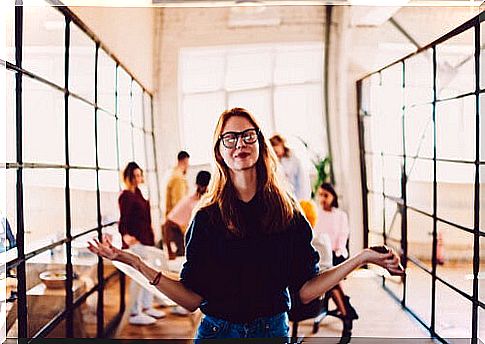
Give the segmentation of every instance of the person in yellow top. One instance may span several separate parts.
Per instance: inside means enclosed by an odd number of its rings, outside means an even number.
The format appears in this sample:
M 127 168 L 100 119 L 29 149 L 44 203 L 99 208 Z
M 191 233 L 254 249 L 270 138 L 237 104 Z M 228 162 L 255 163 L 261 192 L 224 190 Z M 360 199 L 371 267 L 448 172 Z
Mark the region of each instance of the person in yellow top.
M 300 200 L 299 202 L 305 216 L 310 224 L 313 229 L 315 225 L 317 220 L 317 208 L 315 204 L 312 200 Z
M 173 170 L 171 175 L 169 178 L 166 189 L 166 197 L 165 218 L 179 201 L 188 194 L 188 185 L 186 175 L 189 165 L 189 161 L 190 155 L 185 151 L 180 151 L 177 156 L 177 164 Z

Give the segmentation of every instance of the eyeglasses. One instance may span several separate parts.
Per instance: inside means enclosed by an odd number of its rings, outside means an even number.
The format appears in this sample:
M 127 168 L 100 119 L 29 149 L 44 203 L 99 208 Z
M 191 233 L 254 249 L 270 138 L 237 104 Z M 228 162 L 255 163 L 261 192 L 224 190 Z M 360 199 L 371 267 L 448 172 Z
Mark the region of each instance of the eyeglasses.
M 239 132 L 227 132 L 219 136 L 219 139 L 226 148 L 231 149 L 236 147 L 239 138 L 240 136 L 245 144 L 254 144 L 258 139 L 260 133 L 259 129 L 252 128 Z

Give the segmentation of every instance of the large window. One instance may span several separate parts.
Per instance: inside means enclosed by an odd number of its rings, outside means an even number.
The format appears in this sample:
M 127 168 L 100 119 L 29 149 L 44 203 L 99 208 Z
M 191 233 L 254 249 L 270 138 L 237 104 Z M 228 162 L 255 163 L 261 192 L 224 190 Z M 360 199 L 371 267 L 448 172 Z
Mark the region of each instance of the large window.
M 366 242 L 369 246 L 384 243 L 402 253 L 402 259 L 407 268 L 406 279 L 384 277 L 384 286 L 395 295 L 420 322 L 445 341 L 449 338 L 468 338 L 484 340 L 485 330 L 483 294 L 483 274 L 485 270 L 484 222 L 485 212 L 485 162 L 484 69 L 484 17 L 483 13 L 463 25 L 459 29 L 413 54 L 359 81 L 359 120 L 361 139 L 361 160 L 362 164 Z
M 253 113 L 259 121 L 266 137 L 278 132 L 286 137 L 295 150 L 308 162 L 312 154 L 327 155 L 327 145 L 323 107 L 323 85 L 322 81 L 323 47 L 321 43 L 308 43 L 249 45 L 240 45 L 235 47 L 193 48 L 183 49 L 180 54 L 180 93 L 181 133 L 185 147 L 190 153 L 193 164 L 209 163 L 211 140 L 216 121 L 221 112 L 231 107 L 243 107 Z M 311 150 L 303 149 L 305 142 Z
M 113 330 L 124 312 L 124 276 L 108 263 L 87 251 L 87 241 L 102 234 L 117 232 L 118 209 L 117 198 L 120 191 L 120 171 L 129 161 L 136 160 L 145 171 L 148 180 L 142 192 L 151 200 L 154 227 L 158 227 L 160 219 L 158 185 L 154 151 L 151 96 L 104 47 L 84 25 L 65 7 L 54 7 L 40 1 L 24 1 L 24 6 L 9 6 L 3 15 L 6 19 L 7 53 L 0 61 L 6 68 L 2 79 L 6 96 L 0 119 L 5 129 L 1 136 L 6 138 L 6 149 L 2 149 L 2 168 L 0 176 L 0 205 L 3 265 L 6 269 L 0 278 L 7 284 L 6 302 L 1 303 L 6 316 L 7 338 L 57 337 L 103 337 Z M 67 281 L 60 291 L 45 286 L 40 276 L 47 271 L 67 274 Z M 117 307 L 110 305 L 119 298 Z

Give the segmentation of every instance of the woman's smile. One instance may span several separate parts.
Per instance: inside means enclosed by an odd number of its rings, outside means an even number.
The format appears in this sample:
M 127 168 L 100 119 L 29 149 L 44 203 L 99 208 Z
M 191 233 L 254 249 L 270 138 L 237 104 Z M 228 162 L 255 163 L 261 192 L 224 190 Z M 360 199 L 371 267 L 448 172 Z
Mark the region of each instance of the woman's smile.
M 236 153 L 234 156 L 235 159 L 244 159 L 251 155 L 250 154 L 249 152 L 238 152 L 240 153 Z

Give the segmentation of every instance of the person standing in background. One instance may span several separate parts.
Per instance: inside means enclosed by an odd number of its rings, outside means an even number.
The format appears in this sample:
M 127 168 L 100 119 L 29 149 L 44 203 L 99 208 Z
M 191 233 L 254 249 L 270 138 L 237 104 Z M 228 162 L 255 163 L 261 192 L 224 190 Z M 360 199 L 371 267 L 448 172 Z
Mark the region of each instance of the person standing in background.
M 188 194 L 188 183 L 186 177 L 189 165 L 189 161 L 190 155 L 184 150 L 178 152 L 177 157 L 177 164 L 173 169 L 168 179 L 165 195 L 165 222 L 167 219 L 168 215 L 180 200 Z M 167 241 L 169 234 L 166 233 L 166 226 L 162 225 L 161 228 L 162 239 L 157 243 L 157 247 L 164 250 L 164 245 Z M 156 302 L 161 306 L 169 306 L 172 304 L 166 300 L 157 297 Z M 167 246 L 168 255 L 170 259 L 170 252 Z
M 180 151 L 177 156 L 177 164 L 174 168 L 169 178 L 166 189 L 166 198 L 165 217 L 170 212 L 181 199 L 187 195 L 188 191 L 188 185 L 186 175 L 189 165 L 189 161 L 190 155 L 185 151 Z
M 199 171 L 196 177 L 196 190 L 193 194 L 186 196 L 180 200 L 177 204 L 168 214 L 165 222 L 163 226 L 165 235 L 164 239 L 168 250 L 169 259 L 175 259 L 176 256 L 184 256 L 185 254 L 184 236 L 191 217 L 192 211 L 206 191 L 210 180 L 211 174 L 207 171 Z M 176 246 L 176 251 L 174 253 L 171 245 L 172 241 Z
M 173 169 L 167 183 L 165 197 L 166 197 L 165 204 L 165 221 L 170 212 L 180 200 L 188 194 L 188 185 L 186 175 L 189 165 L 189 161 L 190 155 L 185 151 L 180 151 L 177 156 L 177 165 Z M 157 245 L 159 248 L 163 249 L 163 245 L 166 241 L 167 233 L 165 232 L 165 228 L 162 224 L 161 232 L 162 230 L 162 238 Z
M 270 142 L 276 154 L 288 182 L 297 200 L 307 200 L 311 199 L 311 188 L 310 179 L 308 174 L 303 167 L 301 161 L 287 145 L 284 137 L 278 134 L 274 134 L 270 139 Z
M 123 179 L 125 187 L 118 199 L 120 211 L 120 217 L 118 226 L 120 234 L 122 235 L 122 248 L 128 248 L 142 259 L 149 259 L 145 253 L 144 247 L 149 246 L 154 246 L 154 234 L 151 223 L 150 202 L 144 198 L 138 186 L 144 182 L 143 171 L 136 162 L 129 162 L 123 172 Z M 133 280 L 130 285 L 130 297 L 134 298 L 133 305 L 130 310 L 129 323 L 135 325 L 148 325 L 153 324 L 156 320 L 165 316 L 165 312 L 154 309 L 152 306 L 154 295 L 147 290 L 142 288 L 136 283 Z

